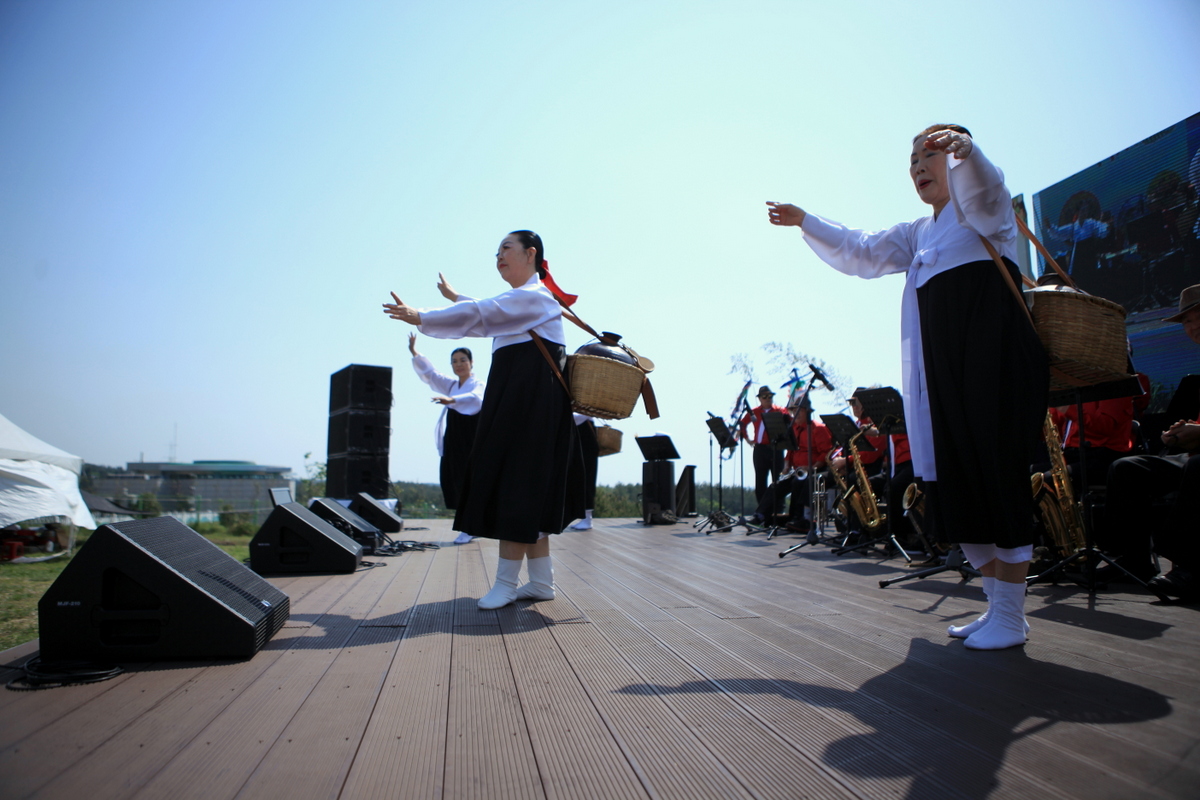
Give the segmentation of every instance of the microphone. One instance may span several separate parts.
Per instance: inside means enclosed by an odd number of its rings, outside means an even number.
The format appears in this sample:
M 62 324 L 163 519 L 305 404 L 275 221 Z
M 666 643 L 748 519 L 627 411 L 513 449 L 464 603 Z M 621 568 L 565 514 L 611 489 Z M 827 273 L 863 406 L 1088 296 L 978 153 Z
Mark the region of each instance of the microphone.
M 813 379 L 820 382 L 828 391 L 835 391 L 835 390 L 821 369 L 811 363 L 807 365 L 813 374 Z

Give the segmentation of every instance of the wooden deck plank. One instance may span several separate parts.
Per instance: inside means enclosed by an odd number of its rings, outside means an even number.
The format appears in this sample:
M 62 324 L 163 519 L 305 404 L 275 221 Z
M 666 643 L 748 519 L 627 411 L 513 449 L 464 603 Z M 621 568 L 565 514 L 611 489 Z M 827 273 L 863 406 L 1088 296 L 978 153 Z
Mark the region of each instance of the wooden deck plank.
M 395 627 L 359 627 L 259 764 L 237 796 L 247 798 L 273 796 L 281 786 L 288 786 L 287 796 L 293 800 L 337 797 L 356 753 L 403 631 Z
M 34 796 L 52 798 L 86 795 L 90 798 L 129 798 L 224 710 L 245 703 L 245 690 L 276 666 L 281 657 L 304 638 L 305 630 L 283 630 L 255 657 L 244 662 L 205 669 L 201 674 L 156 705 L 153 712 L 141 715 L 69 766 L 56 768 Z M 141 692 L 144 673 L 132 673 L 122 692 Z
M 407 623 L 396 654 L 383 684 L 340 796 L 357 800 L 420 800 L 443 797 L 453 632 L 453 606 L 456 595 L 457 552 L 451 548 L 425 554 L 429 569 L 410 610 L 397 606 L 396 614 L 404 614 Z
M 835 557 L 825 545 L 777 557 L 794 538 L 698 533 L 688 524 L 646 527 L 633 520 L 597 520 L 596 529 L 552 538 L 558 599 L 480 612 L 475 601 L 490 587 L 499 550 L 493 539 L 453 546 L 449 520 L 432 520 L 405 537 L 444 542 L 442 549 L 410 552 L 351 575 L 287 575 L 269 579 L 291 596 L 293 617 L 260 654 L 239 663 L 140 665 L 112 682 L 43 692 L 0 694 L 0 798 L 259 797 L 421 798 L 654 798 L 979 798 L 1041 797 L 1058 800 L 1195 797 L 1200 778 L 1200 635 L 1195 606 L 1163 605 L 1147 594 L 1121 589 L 1089 598 L 1074 586 L 1037 586 L 1026 603 L 1035 630 L 1026 648 L 977 654 L 944 636 L 945 625 L 971 618 L 984 607 L 977 582 L 963 586 L 953 572 L 880 590 L 877 580 L 906 573 L 900 562 L 856 555 Z M 4 664 L 36 651 L 32 643 L 0 655 Z
M 236 703 L 231 703 L 147 780 L 140 793 L 146 797 L 204 797 L 211 800 L 236 796 L 255 769 L 279 739 L 355 634 L 358 621 L 335 612 L 323 615 L 256 680 L 241 692 Z M 378 591 L 364 573 L 345 576 L 348 590 L 339 595 L 348 606 L 359 603 L 361 598 L 376 595 Z M 213 763 L 222 765 L 219 771 L 212 770 Z
M 551 630 L 616 738 L 652 797 L 662 800 L 693 800 L 697 798 L 748 798 L 752 796 L 730 772 L 656 694 L 627 691 L 629 687 L 641 684 L 642 679 L 592 625 L 553 626 Z
M 498 613 L 502 633 L 543 784 L 548 800 L 590 800 L 601 797 L 611 800 L 645 800 L 646 791 L 552 634 L 545 620 L 512 605 Z

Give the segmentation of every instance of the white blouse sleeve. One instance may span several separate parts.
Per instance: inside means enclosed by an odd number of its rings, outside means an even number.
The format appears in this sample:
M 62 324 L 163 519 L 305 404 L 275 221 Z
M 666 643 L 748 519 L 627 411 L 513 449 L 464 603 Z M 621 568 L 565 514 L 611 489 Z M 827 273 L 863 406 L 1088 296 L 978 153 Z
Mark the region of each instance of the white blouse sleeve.
M 432 337 L 452 339 L 470 337 L 486 338 L 521 334 L 561 317 L 561 307 L 548 291 L 539 291 L 540 284 L 533 282 L 484 300 L 461 300 L 450 306 L 438 309 L 418 309 L 421 316 L 420 332 Z
M 978 145 L 974 143 L 971 154 L 963 161 L 948 157 L 949 185 L 952 203 L 959 223 L 997 242 L 1008 242 L 1013 240 L 1017 233 L 1011 195 L 1004 183 L 1004 174 L 984 156 Z
M 454 391 L 448 393 L 455 401 L 450 407 L 459 413 L 470 416 L 478 414 L 481 409 L 483 396 L 485 391 L 485 382 L 471 379 L 460 388 L 456 386 Z
M 437 392 L 443 394 L 451 395 L 451 390 L 457 386 L 458 382 L 457 378 L 436 371 L 431 361 L 425 356 L 415 356 L 412 361 L 414 370 L 421 380 Z
M 808 212 L 801 227 L 806 242 L 818 257 L 840 272 L 868 279 L 904 271 L 911 265 L 916 249 L 912 223 L 902 223 L 884 231 L 870 232 L 849 228 Z

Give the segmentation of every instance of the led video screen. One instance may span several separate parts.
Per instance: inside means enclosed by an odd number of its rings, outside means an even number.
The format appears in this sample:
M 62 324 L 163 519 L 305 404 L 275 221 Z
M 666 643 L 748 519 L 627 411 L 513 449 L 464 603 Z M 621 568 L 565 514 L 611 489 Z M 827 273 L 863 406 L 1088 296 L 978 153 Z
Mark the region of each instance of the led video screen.
M 1200 114 L 1196 114 L 1033 195 L 1034 213 L 1040 238 L 1059 264 L 1083 290 L 1121 304 L 1128 312 L 1127 324 L 1135 368 L 1152 379 L 1150 413 L 1164 412 L 1183 376 L 1200 373 L 1200 347 L 1185 335 L 1180 324 L 1163 321 L 1177 312 L 1181 289 L 1200 282 Z M 1039 275 L 1052 269 L 1038 256 Z

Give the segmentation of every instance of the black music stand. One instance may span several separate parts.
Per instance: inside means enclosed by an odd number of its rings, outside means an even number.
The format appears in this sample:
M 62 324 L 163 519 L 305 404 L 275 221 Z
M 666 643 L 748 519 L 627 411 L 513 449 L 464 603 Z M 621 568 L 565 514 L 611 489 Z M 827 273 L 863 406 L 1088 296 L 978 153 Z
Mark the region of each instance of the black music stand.
M 1092 508 L 1093 498 L 1087 478 L 1087 443 L 1083 403 L 1141 395 L 1143 390 L 1137 378 L 1131 375 L 1117 380 L 1050 392 L 1048 406 L 1066 405 L 1073 402 L 1076 406 L 1081 449 L 1079 467 L 1082 513 L 1085 547 L 1066 555 L 1057 563 L 1037 575 L 1027 577 L 1026 582 L 1029 586 L 1048 581 L 1057 583 L 1059 573 L 1064 573 L 1066 567 L 1078 561 L 1083 560 L 1083 579 L 1068 577 L 1076 584 L 1088 590 L 1089 598 L 1094 598 L 1098 583 L 1096 576 L 1097 561 L 1103 561 L 1119 570 L 1130 579 L 1167 603 L 1173 602 L 1167 596 L 1152 587 L 1096 548 L 1092 528 Z
M 709 416 L 706 422 L 709 432 L 710 466 L 710 507 L 712 503 L 712 477 L 713 444 L 714 440 L 718 443 L 722 454 L 718 458 L 717 507 L 701 520 L 693 525 L 698 531 L 710 527 L 723 527 L 731 525 L 735 520 L 723 510 L 723 465 L 725 459 L 723 453 L 726 449 L 733 450 L 737 447 L 736 439 L 729 427 L 722 418 L 707 412 Z

